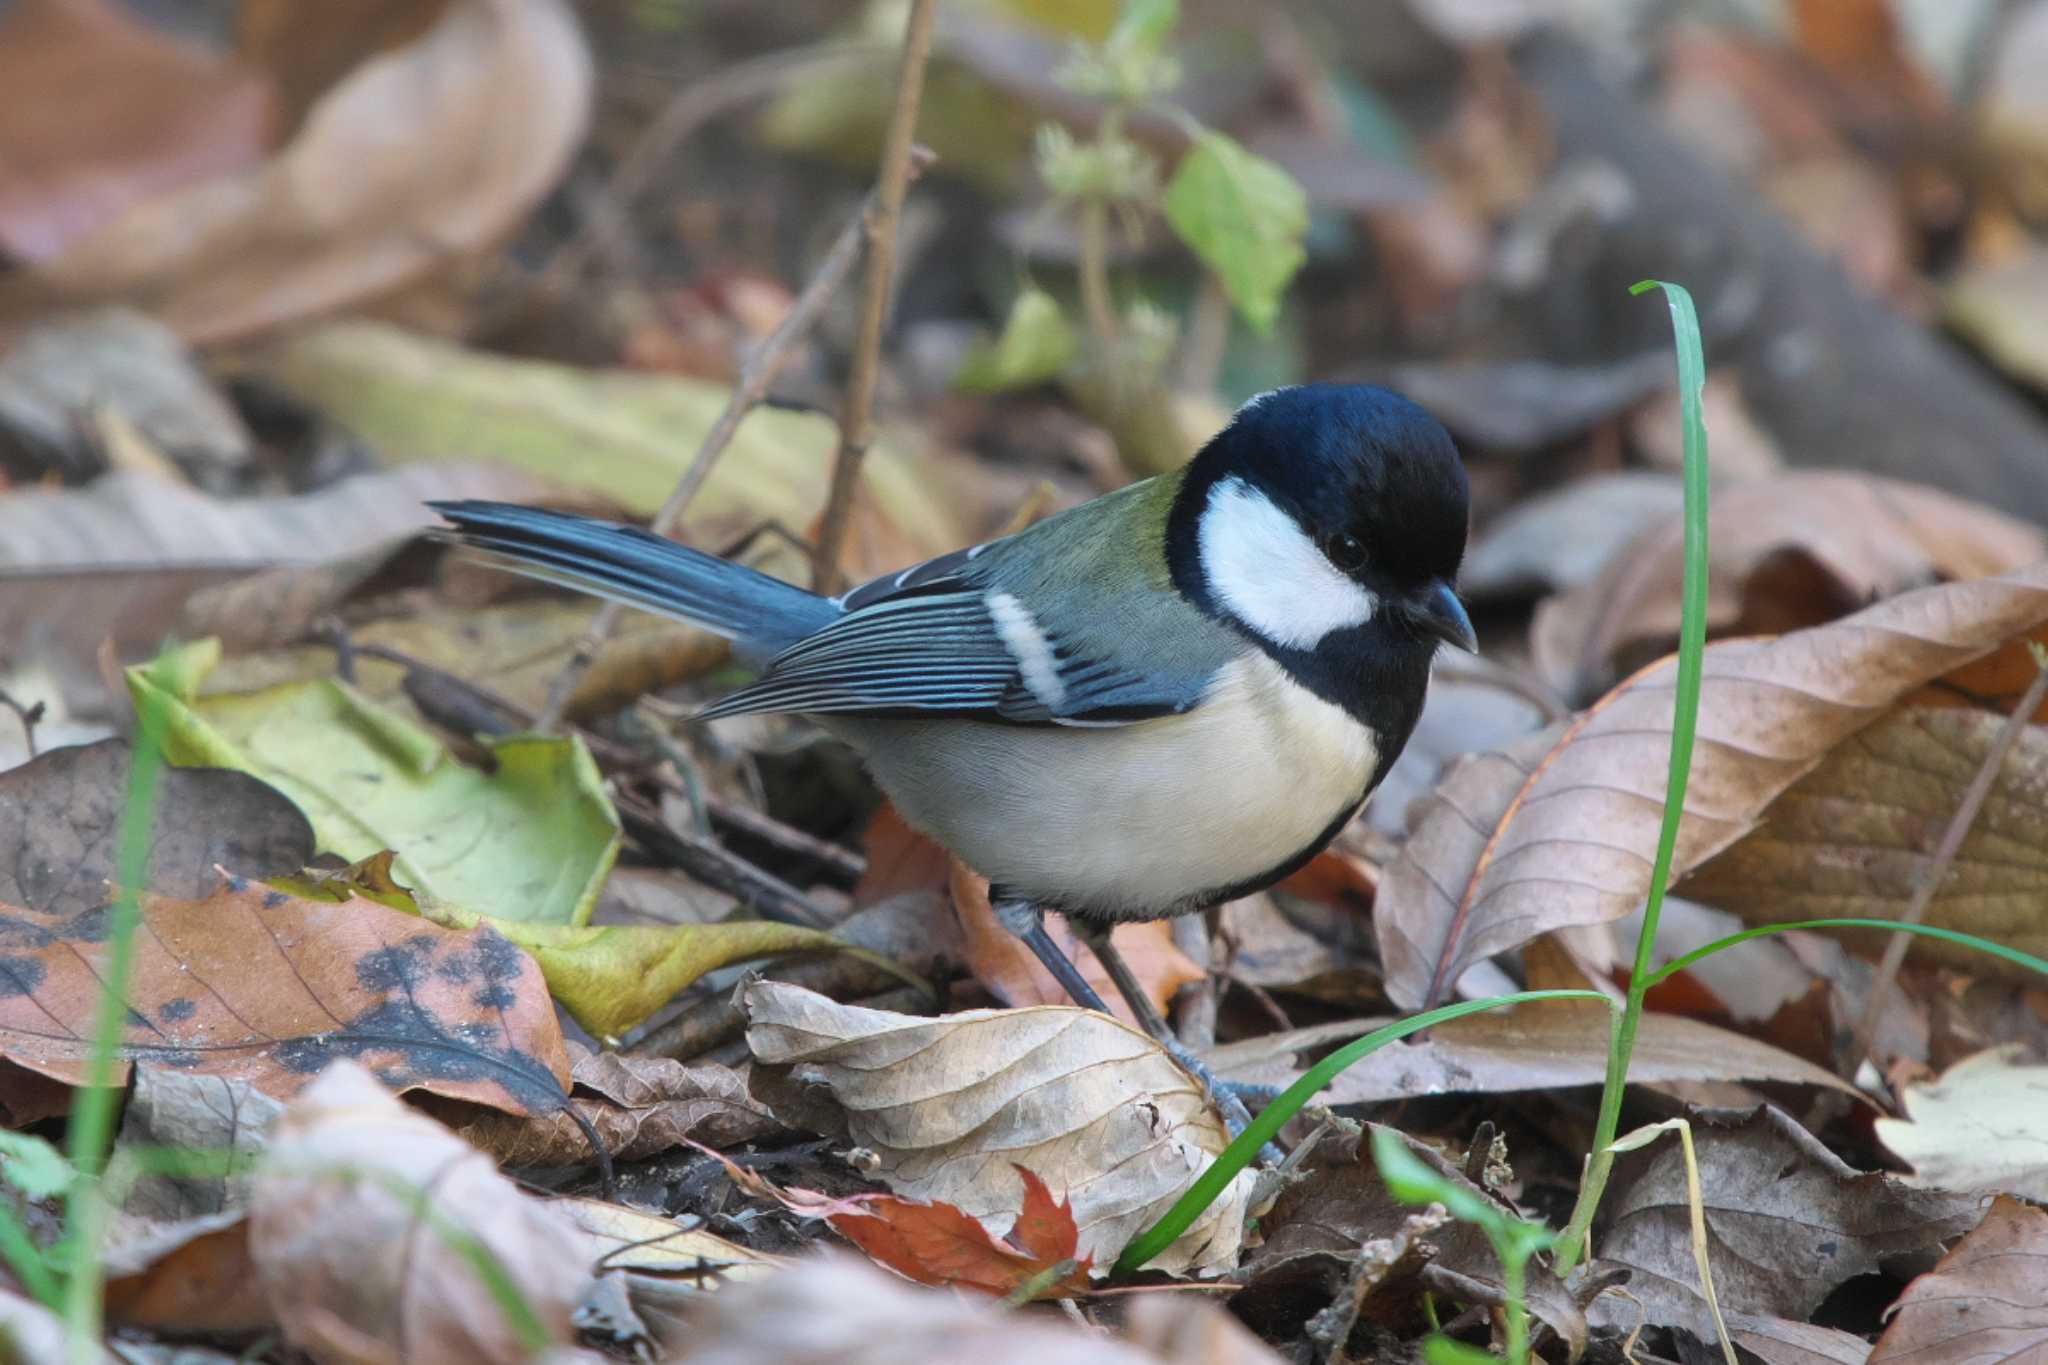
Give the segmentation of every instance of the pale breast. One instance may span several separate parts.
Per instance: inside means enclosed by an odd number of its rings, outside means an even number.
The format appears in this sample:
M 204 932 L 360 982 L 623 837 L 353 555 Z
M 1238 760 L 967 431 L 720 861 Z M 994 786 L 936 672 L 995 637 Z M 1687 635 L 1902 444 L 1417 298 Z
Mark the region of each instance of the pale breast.
M 1222 670 L 1203 704 L 1185 715 L 1113 727 L 1012 726 L 977 722 L 835 717 L 826 722 L 863 752 L 882 787 L 908 818 L 1000 885 L 1034 899 L 1118 918 L 1156 915 L 1269 872 L 1295 857 L 1359 801 L 1378 761 L 1373 734 L 1350 715 L 1301 688 L 1264 655 L 1247 655 Z

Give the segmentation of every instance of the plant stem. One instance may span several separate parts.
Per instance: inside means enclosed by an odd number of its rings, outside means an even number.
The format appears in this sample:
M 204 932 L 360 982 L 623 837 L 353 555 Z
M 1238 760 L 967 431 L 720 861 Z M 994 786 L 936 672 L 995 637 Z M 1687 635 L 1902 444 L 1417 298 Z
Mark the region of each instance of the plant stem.
M 936 0 L 913 0 L 907 23 L 894 107 L 884 149 L 874 209 L 867 217 L 869 252 L 861 318 L 840 426 L 840 439 L 813 560 L 813 589 L 824 594 L 838 591 L 842 556 L 861 466 L 872 437 L 872 403 L 880 365 L 881 340 L 892 291 L 899 219 L 913 165 L 913 140 L 936 14 Z
M 1572 1217 L 1557 1243 L 1556 1273 L 1568 1275 L 1584 1251 L 1594 1216 L 1614 1159 L 1609 1149 L 1617 1135 L 1629 1063 L 1651 977 L 1657 930 L 1683 815 L 1702 686 L 1708 579 L 1708 478 L 1707 443 L 1701 397 L 1705 376 L 1703 349 L 1696 312 L 1688 291 L 1676 284 L 1646 281 L 1633 287 L 1632 294 L 1659 287 L 1665 292 L 1675 333 L 1684 440 L 1684 572 L 1683 605 L 1664 818 L 1648 886 L 1645 913 L 1623 1010 L 1615 1023 L 1593 1143 Z
M 127 990 L 141 910 L 140 898 L 147 872 L 157 789 L 163 765 L 159 718 L 153 706 L 139 707 L 129 782 L 121 823 L 116 892 L 94 1026 L 92 1050 L 83 1084 L 74 1099 L 69 1126 L 69 1157 L 76 1176 L 67 1200 L 67 1239 L 70 1249 L 70 1277 L 63 1302 L 69 1355 L 76 1362 L 98 1361 L 103 1327 L 103 1275 L 99 1251 L 108 1213 L 100 1178 L 107 1155 L 117 1095 L 114 1087 L 116 1059 L 129 1011 Z

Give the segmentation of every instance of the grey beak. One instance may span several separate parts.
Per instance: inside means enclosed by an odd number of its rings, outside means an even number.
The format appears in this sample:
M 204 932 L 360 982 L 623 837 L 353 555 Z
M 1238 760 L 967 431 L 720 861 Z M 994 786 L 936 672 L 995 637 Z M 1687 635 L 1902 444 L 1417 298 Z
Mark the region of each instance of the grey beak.
M 1426 633 L 1443 642 L 1457 646 L 1469 652 L 1478 653 L 1476 635 L 1467 611 L 1450 584 L 1439 581 L 1431 586 L 1415 604 L 1414 612 L 1417 623 Z

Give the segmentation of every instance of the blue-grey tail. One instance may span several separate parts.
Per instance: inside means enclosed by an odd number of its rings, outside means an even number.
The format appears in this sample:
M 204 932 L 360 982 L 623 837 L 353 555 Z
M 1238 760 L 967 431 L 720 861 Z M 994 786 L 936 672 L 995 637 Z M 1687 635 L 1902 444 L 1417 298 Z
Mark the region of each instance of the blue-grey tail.
M 757 571 L 671 542 L 641 529 L 555 511 L 467 499 L 428 504 L 452 525 L 451 539 L 499 559 L 509 569 L 686 621 L 733 640 L 742 655 L 765 659 L 822 628 L 842 614 L 838 604 Z

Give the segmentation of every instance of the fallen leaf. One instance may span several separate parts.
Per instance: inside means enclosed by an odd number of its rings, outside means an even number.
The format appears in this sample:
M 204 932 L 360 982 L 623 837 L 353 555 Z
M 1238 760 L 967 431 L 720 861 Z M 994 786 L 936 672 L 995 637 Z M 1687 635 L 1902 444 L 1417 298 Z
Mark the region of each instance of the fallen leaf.
M 1979 710 L 1902 708 L 1844 741 L 1771 805 L 1768 820 L 1679 883 L 1681 894 L 1727 909 L 1752 924 L 1833 916 L 1898 918 L 1907 910 L 1966 789 L 1981 769 L 2007 718 Z M 1925 911 L 1924 923 L 1975 934 L 2036 955 L 2048 954 L 2048 813 L 2048 730 L 2029 725 L 2007 754 L 1984 803 Z M 1960 946 L 1922 941 L 1915 944 L 1914 959 L 1970 972 L 2038 981 L 2036 973 Z M 1866 937 L 1864 945 L 1875 950 L 1882 940 Z
M 56 308 L 102 301 L 134 300 L 191 342 L 220 342 L 401 291 L 495 248 L 553 186 L 584 137 L 593 82 L 590 61 L 569 7 L 558 0 L 454 0 L 416 43 L 355 69 L 318 102 L 288 144 L 272 160 L 240 174 L 217 176 L 135 205 L 36 268 L 0 285 L 0 332 Z
M 170 651 L 126 675 L 136 707 L 157 716 L 172 763 L 250 771 L 289 797 L 310 819 L 321 850 L 354 862 L 390 848 L 398 853 L 397 871 L 408 885 L 446 903 L 507 920 L 566 925 L 586 920 L 621 844 L 620 827 L 594 763 L 580 740 L 521 735 L 489 743 L 497 768 L 488 774 L 458 762 L 433 735 L 364 699 L 345 683 L 331 678 L 248 693 L 202 695 L 202 682 L 219 660 L 218 642 L 206 641 Z
M 238 172 L 260 160 L 273 134 L 276 116 L 272 91 L 260 72 L 233 58 L 222 58 L 176 40 L 110 0 L 18 0 L 0 22 L 0 87 L 10 94 L 0 111 L 0 250 L 22 263 L 46 262 L 135 206 L 203 180 Z M 75 98 L 82 89 L 95 92 L 91 101 Z
M 487 927 L 457 934 L 360 898 L 339 904 L 299 900 L 235 877 L 203 900 L 144 895 L 129 994 L 126 1053 L 197 1074 L 245 1080 L 271 1096 L 290 1097 L 337 1057 L 371 1061 L 397 1089 L 420 1088 L 521 1114 L 554 1110 L 564 1099 L 569 1067 L 551 1002 L 532 961 Z M 0 963 L 8 987 L 0 1003 L 0 1052 L 16 1064 L 75 1086 L 86 1075 L 106 953 L 109 910 L 101 905 L 58 915 L 0 904 L 0 930 L 10 948 Z
M 1245 1267 L 1253 1280 L 1282 1273 L 1299 1284 L 1313 1276 L 1334 1295 L 1345 1292 L 1353 1261 L 1368 1243 L 1400 1236 L 1413 1210 L 1397 1201 L 1388 1191 L 1371 1154 L 1371 1135 L 1381 1125 L 1367 1124 L 1363 1133 L 1327 1138 L 1312 1150 L 1299 1172 L 1259 1221 L 1262 1244 Z M 1432 1253 L 1379 1284 L 1360 1312 L 1363 1319 L 1396 1331 L 1419 1332 L 1428 1326 L 1421 1303 L 1428 1292 L 1504 1305 L 1508 1293 L 1497 1254 L 1478 1226 L 1453 1220 L 1423 1236 Z M 1584 1352 L 1588 1336 L 1585 1316 L 1561 1281 L 1539 1261 L 1529 1266 L 1524 1292 L 1532 1316 L 1556 1332 L 1574 1361 Z M 1474 1198 L 1519 1213 L 1474 1183 L 1435 1150 L 1403 1135 L 1407 1148 L 1439 1176 L 1465 1188 Z
M 453 929 L 489 927 L 523 949 L 538 963 L 552 995 L 586 1030 L 601 1038 L 620 1037 L 709 971 L 735 962 L 783 954 L 821 951 L 850 953 L 913 985 L 925 983 L 883 956 L 858 947 L 837 934 L 769 921 L 740 919 L 668 926 L 535 923 L 483 915 L 416 892 L 396 881 L 396 853 L 385 850 L 335 873 L 311 871 L 269 881 L 280 890 L 314 899 L 340 901 L 356 895 Z
M 1756 1355 L 1767 1365 L 1865 1365 L 1872 1345 L 1864 1338 L 1839 1329 L 1767 1315 L 1731 1313 L 1725 1315 L 1731 1340 L 1744 1350 Z
M 984 1298 L 914 1286 L 845 1254 L 807 1258 L 776 1274 L 709 1296 L 673 1359 L 681 1365 L 757 1365 L 769 1361 L 830 1361 L 837 1365 L 929 1365 L 937 1361 L 970 1361 L 977 1365 L 1162 1365 L 1165 1359 L 1092 1330 L 1075 1329 L 1052 1317 L 1006 1310 Z
M 1470 602 L 1571 590 L 1595 580 L 1606 565 L 1642 531 L 1683 511 L 1683 487 L 1678 475 L 1663 472 L 1629 471 L 1591 476 L 1514 504 L 1475 538 L 1458 574 L 1459 593 Z
M 1124 1316 L 1123 1331 L 1132 1344 L 1173 1365 L 1280 1365 L 1281 1357 L 1227 1311 L 1206 1298 L 1188 1302 L 1188 1296 L 1173 1294 L 1139 1295 Z M 1064 1365 L 1065 1356 L 1051 1365 Z
M 900 1196 L 955 1205 L 976 1218 L 1006 1220 L 1021 1204 L 1021 1184 L 1008 1162 L 1026 1166 L 1071 1199 L 1083 1253 L 1099 1264 L 1111 1263 L 1127 1242 L 1159 1216 L 1229 1140 L 1198 1085 L 1143 1033 L 1097 1012 L 1055 1007 L 969 1012 L 927 1019 L 841 1005 L 810 992 L 773 982 L 753 982 L 741 989 L 749 1045 L 759 1064 L 790 1067 L 796 1080 L 822 1082 L 842 1108 L 852 1140 L 878 1154 L 877 1176 Z M 1252 1180 L 1243 1172 L 1156 1264 L 1169 1271 L 1234 1264 Z
M 213 488 L 248 474 L 256 443 L 236 411 L 211 383 L 179 339 L 156 321 L 129 309 L 108 308 L 53 318 L 27 330 L 0 358 L 0 449 L 15 467 L 50 470 L 75 481 L 98 474 L 103 463 L 118 468 L 121 463 L 99 438 L 117 429 L 161 466 L 166 456 L 195 479 Z
M 531 1318 L 554 1341 L 567 1341 L 572 1311 L 591 1272 L 590 1248 L 573 1223 L 499 1174 L 493 1163 L 424 1115 L 407 1109 L 364 1068 L 342 1060 L 299 1094 L 280 1121 L 257 1173 L 250 1217 L 250 1247 L 265 1292 L 288 1341 L 323 1360 L 446 1360 L 522 1363 L 533 1358 L 501 1303 L 482 1279 L 472 1247 L 489 1256 Z
M 120 826 L 127 799 L 131 751 L 125 740 L 106 740 L 93 745 L 54 749 L 0 776 L 0 901 L 55 921 L 91 912 L 106 904 L 118 857 Z M 200 898 L 219 887 L 221 865 L 261 874 L 294 870 L 311 860 L 314 836 L 303 815 L 283 795 L 251 775 L 220 769 L 169 769 L 161 775 L 144 883 L 164 895 Z
M 833 1214 L 829 1223 L 875 1261 L 918 1283 L 936 1286 L 964 1286 L 1007 1299 L 1031 1287 L 1033 1298 L 1080 1296 L 1090 1291 L 1090 1259 L 1077 1256 L 1079 1233 L 1068 1201 L 1055 1204 L 1045 1185 L 1025 1165 L 1014 1166 L 1023 1184 L 1023 1206 L 1008 1234 L 999 1240 L 980 1222 L 952 1204 L 923 1202 L 884 1196 L 866 1202 L 859 1213 Z
M 1948 1068 L 1937 1080 L 1905 1086 L 1900 1096 L 1903 1118 L 1878 1118 L 1877 1137 L 1912 1168 L 1915 1183 L 1935 1189 L 2003 1193 L 2035 1200 L 2048 1199 L 2048 1066 L 2030 1057 L 2022 1046 L 2010 1045 L 1985 1051 Z
M 1608 1008 L 1594 1002 L 1546 1001 L 1489 1011 L 1440 1024 L 1417 1037 L 1388 1044 L 1341 1073 L 1316 1101 L 1328 1105 L 1376 1102 L 1452 1093 L 1504 1093 L 1601 1084 L 1605 1075 L 1610 1028 Z M 1860 1093 L 1832 1073 L 1769 1044 L 1702 1021 L 1671 1014 L 1644 1013 L 1628 1075 L 1632 1083 L 1691 1081 L 1760 1081 L 1816 1086 L 1854 1095 Z M 1257 1037 L 1213 1049 L 1204 1058 L 1225 1080 L 1286 1087 L 1306 1069 L 1297 1058 L 1391 1023 L 1392 1019 L 1346 1021 Z
M 635 514 L 651 515 L 664 501 L 731 395 L 724 386 L 680 378 L 551 364 L 478 352 L 371 323 L 341 323 L 290 337 L 265 355 L 264 374 L 349 428 L 391 462 L 471 460 L 481 451 L 565 486 L 597 490 Z M 819 414 L 763 407 L 751 413 L 695 497 L 682 524 L 682 538 L 699 546 L 722 547 L 771 524 L 801 529 L 822 511 L 837 439 L 834 422 Z M 932 476 L 937 467 L 930 458 L 913 461 L 878 441 L 863 466 L 863 482 L 879 517 L 930 556 L 958 547 L 970 538 Z M 788 547 L 773 547 L 755 566 L 808 574 L 807 560 Z
M 1943 1257 L 1934 1270 L 1914 1279 L 1899 1298 L 1889 1325 L 1868 1358 L 1870 1365 L 1892 1365 L 1909 1360 L 1918 1365 L 1965 1365 L 1970 1362 L 2039 1360 L 2048 1355 L 2048 1299 L 2040 1291 L 2048 1279 L 2048 1213 L 2007 1196 L 1998 1197 L 1980 1224 Z
M 748 1094 L 744 1079 L 730 1069 L 710 1063 L 687 1065 L 672 1059 L 601 1052 L 580 1056 L 572 1070 L 571 1106 L 584 1122 L 560 1110 L 520 1118 L 498 1113 L 484 1113 L 454 1126 L 458 1136 L 511 1167 L 568 1166 L 589 1161 L 593 1155 L 584 1123 L 594 1129 L 614 1161 L 640 1160 L 673 1149 L 690 1139 L 725 1149 L 782 1131 L 784 1126 Z
M 1695 1114 L 1693 1126 L 1714 1282 L 1723 1312 L 1773 1315 L 1803 1321 L 1838 1286 L 1896 1256 L 1933 1251 L 1976 1224 L 1986 1200 L 1981 1196 L 1917 1190 L 1891 1175 L 1855 1172 L 1785 1114 L 1766 1104 L 1727 1127 Z M 1681 1327 L 1708 1342 L 1718 1335 L 1700 1289 L 1689 1241 L 1690 1218 L 1684 1157 L 1675 1139 L 1618 1157 L 1601 1206 L 1606 1232 L 1595 1240 L 1605 1263 L 1632 1269 L 1627 1291 L 1644 1306 L 1651 1324 Z M 1605 1298 L 1592 1305 L 1595 1322 L 1632 1327 L 1638 1309 Z
M 1718 487 L 1712 497 L 1707 627 L 1713 635 L 1781 633 L 1834 620 L 1874 600 L 1932 583 L 1977 579 L 2028 565 L 2048 555 L 2048 542 L 2039 529 L 1936 489 L 1858 472 L 1810 469 Z M 1561 694 L 1581 701 L 1597 695 L 1624 674 L 1675 648 L 1682 607 L 1684 522 L 1675 511 L 1615 555 L 1596 579 L 1541 605 L 1530 632 L 1538 671 Z
M 980 983 L 1000 1001 L 1013 1007 L 1070 1004 L 1067 994 L 1026 945 L 998 921 L 989 900 L 988 881 L 953 858 L 949 883 L 953 908 L 965 940 L 966 965 Z M 1112 931 L 1112 941 L 1163 1016 L 1180 987 L 1202 979 L 1205 972 L 1174 944 L 1170 923 L 1156 921 L 1118 925 Z M 1092 951 L 1080 941 L 1063 917 L 1048 917 L 1047 932 L 1120 1019 L 1135 1024 L 1135 1017 Z
M 133 1068 L 133 1086 L 123 1113 L 118 1145 L 128 1149 L 169 1149 L 207 1153 L 223 1167 L 203 1177 L 180 1177 L 151 1173 L 137 1178 L 121 1203 L 123 1214 L 166 1224 L 239 1210 L 246 1204 L 248 1175 L 284 1105 L 243 1079 L 189 1072 L 170 1066 L 137 1061 Z
M 102 1254 L 106 1280 L 106 1311 L 112 1320 L 133 1327 L 174 1335 L 250 1335 L 270 1328 L 275 1320 L 250 1255 L 248 1220 L 240 1208 L 198 1216 L 124 1236 L 118 1231 Z
M 1440 998 L 1470 966 L 1554 929 L 1617 920 L 1642 904 L 1661 823 L 1672 711 L 1673 663 L 1669 660 L 1631 678 L 1574 721 L 1460 763 L 1419 807 L 1414 833 L 1385 871 L 1374 911 L 1390 997 L 1409 1009 Z M 1974 669 L 1991 669 L 2003 685 L 2028 661 L 2024 648 L 2001 648 L 2048 622 L 2048 565 L 1998 577 L 1935 587 L 1885 601 L 1841 621 L 1763 642 L 1723 642 L 1706 650 L 1698 742 L 1672 870 L 1681 877 L 1750 832 L 1775 800 L 1841 743 L 1935 680 L 1976 679 Z

